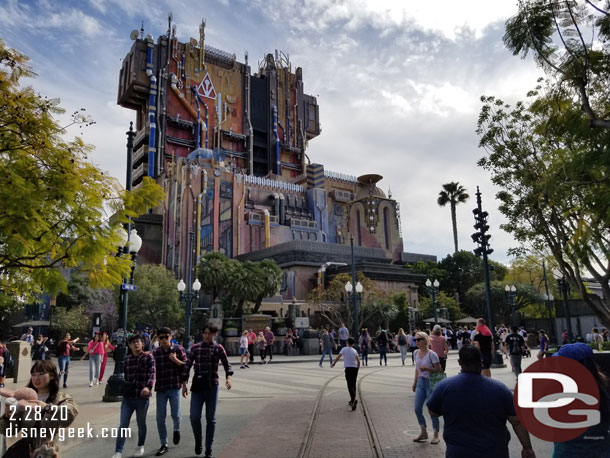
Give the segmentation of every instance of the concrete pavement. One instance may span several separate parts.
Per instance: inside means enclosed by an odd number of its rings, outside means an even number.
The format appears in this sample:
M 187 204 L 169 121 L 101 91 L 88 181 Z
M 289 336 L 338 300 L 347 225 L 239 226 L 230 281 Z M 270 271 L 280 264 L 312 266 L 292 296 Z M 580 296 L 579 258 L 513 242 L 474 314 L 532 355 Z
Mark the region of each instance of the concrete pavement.
M 347 405 L 348 397 L 342 366 L 329 369 L 327 360 L 323 369 L 318 367 L 319 356 L 285 356 L 275 355 L 273 363 L 262 366 L 254 363 L 250 369 L 239 369 L 239 358 L 230 357 L 235 373 L 232 390 L 220 389 L 214 450 L 214 455 L 226 458 L 249 457 L 254 453 L 277 458 L 298 457 L 320 388 L 331 378 L 320 399 L 320 406 L 313 432 L 309 457 L 373 457 L 361 408 L 353 413 Z M 414 395 L 411 391 L 414 372 L 409 359 L 406 366 L 401 366 L 398 354 L 390 354 L 387 367 L 379 367 L 377 355 L 371 355 L 368 366 L 360 370 L 361 388 L 384 457 L 439 457 L 444 455 L 444 443 L 433 445 L 429 443 L 416 444 L 411 441 L 419 430 L 413 407 Z M 75 399 L 81 410 L 73 426 L 84 427 L 89 423 L 96 435 L 103 427 L 118 427 L 120 403 L 102 403 L 104 386 L 88 388 L 88 362 L 72 361 L 67 390 Z M 62 444 L 64 458 L 86 458 L 111 457 L 114 451 L 115 439 L 98 437 L 69 440 Z M 169 415 L 166 423 L 170 434 L 170 451 L 168 457 L 194 457 L 194 443 L 189 418 L 189 399 L 182 400 L 182 442 L 176 447 L 171 444 L 171 421 Z M 156 425 L 156 407 L 153 395 L 148 413 L 146 450 L 145 457 L 153 457 L 160 445 Z M 493 370 L 493 376 L 513 388 L 515 383 L 510 368 Z M 553 445 L 533 438 L 534 447 L 539 457 L 551 456 Z M 131 426 L 133 437 L 126 442 L 124 457 L 130 457 L 135 449 L 137 433 L 134 414 Z M 457 354 L 451 352 L 447 367 L 448 376 L 458 373 Z M 511 456 L 520 457 L 520 446 L 514 436 L 510 443 Z M 106 377 L 112 374 L 113 366 L 110 362 Z M 532 358 L 524 360 L 524 367 L 533 362 Z M 10 382 L 8 388 L 16 388 Z

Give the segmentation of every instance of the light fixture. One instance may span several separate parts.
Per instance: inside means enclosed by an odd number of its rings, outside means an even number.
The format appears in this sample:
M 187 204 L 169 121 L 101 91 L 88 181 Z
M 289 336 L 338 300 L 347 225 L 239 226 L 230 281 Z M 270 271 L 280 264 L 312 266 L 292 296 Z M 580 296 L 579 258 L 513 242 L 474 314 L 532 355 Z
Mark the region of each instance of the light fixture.
M 349 294 L 351 294 L 353 290 L 353 286 L 351 282 L 346 282 L 345 287 L 346 292 Z
M 186 284 L 185 283 L 182 279 L 178 282 L 177 287 L 178 291 L 180 292 L 184 292 L 186 288 Z
M 197 278 L 192 285 L 192 287 L 193 291 L 198 292 L 201 288 L 201 284 L 199 280 Z
M 430 288 L 432 286 L 432 282 L 429 280 L 431 279 L 427 279 L 425 283 L 426 287 Z
M 435 288 L 439 288 L 440 284 L 438 280 L 436 278 L 433 284 Z
M 363 290 L 363 287 L 361 283 L 359 282 L 357 282 L 356 287 L 356 292 L 359 294 L 361 294 Z
M 130 253 L 135 254 L 139 251 L 142 245 L 142 240 L 140 236 L 138 234 L 135 228 L 131 230 L 129 238 L 129 251 Z

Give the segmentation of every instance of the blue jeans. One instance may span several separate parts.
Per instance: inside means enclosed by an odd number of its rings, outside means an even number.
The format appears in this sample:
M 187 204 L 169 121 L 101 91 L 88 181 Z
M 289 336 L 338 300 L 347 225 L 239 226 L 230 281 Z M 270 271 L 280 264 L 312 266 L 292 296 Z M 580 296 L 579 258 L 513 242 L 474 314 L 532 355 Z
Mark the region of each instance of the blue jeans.
M 67 382 L 68 372 L 70 360 L 70 356 L 59 355 L 58 359 L 59 375 L 59 382 L 61 385 L 61 377 L 63 372 L 64 379 L 63 384 L 65 385 Z
M 90 384 L 99 379 L 100 370 L 101 362 L 101 354 L 89 354 L 89 372 Z
M 206 450 L 211 450 L 215 431 L 215 413 L 218 397 L 218 384 L 213 389 L 191 394 L 190 413 L 190 419 L 196 444 L 202 444 L 202 422 L 201 424 L 202 410 L 205 403 L 206 410 L 206 435 L 205 446 Z
M 432 394 L 430 386 L 430 380 L 426 378 L 420 376 L 417 381 L 416 391 L 415 396 L 415 412 L 420 426 L 426 429 L 426 422 L 425 418 L 423 414 L 423 407 L 425 402 L 430 396 Z M 431 416 L 433 429 L 435 432 L 439 432 L 439 418 L 437 417 Z
M 380 358 L 380 364 L 382 361 L 383 360 L 387 366 L 387 346 L 385 345 L 378 345 L 378 349 Z
M 120 429 L 129 427 L 130 421 L 134 411 L 136 412 L 136 416 L 138 431 L 138 446 L 144 446 L 147 431 L 146 420 L 147 411 L 149 406 L 149 398 L 128 398 L 124 397 L 121 403 L 120 418 Z M 126 438 L 119 431 L 114 452 L 122 453 Z
M 156 415 L 157 427 L 160 438 L 161 445 L 167 445 L 168 443 L 166 424 L 165 422 L 167 407 L 167 401 L 169 401 L 170 405 L 171 416 L 173 421 L 173 431 L 180 431 L 181 417 L 180 389 L 170 389 L 163 391 L 158 391 L 156 394 L 156 401 L 157 411 Z
M 332 348 L 330 347 L 322 350 L 322 355 L 320 361 L 320 365 L 322 364 L 325 356 L 327 353 L 329 356 L 330 364 L 332 364 Z

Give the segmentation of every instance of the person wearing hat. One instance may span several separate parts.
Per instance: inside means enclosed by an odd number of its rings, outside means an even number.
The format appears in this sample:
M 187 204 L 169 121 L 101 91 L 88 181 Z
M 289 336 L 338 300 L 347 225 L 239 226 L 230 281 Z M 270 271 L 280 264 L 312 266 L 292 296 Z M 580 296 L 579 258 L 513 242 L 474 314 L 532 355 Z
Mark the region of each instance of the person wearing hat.
M 608 378 L 599 368 L 593 359 L 593 351 L 591 347 L 584 343 L 563 344 L 553 356 L 561 356 L 572 359 L 582 364 L 591 374 L 597 383 L 599 389 L 600 399 L 599 409 L 601 420 L 599 424 L 590 427 L 582 434 L 576 438 L 565 442 L 554 442 L 553 458 L 570 458 L 580 456 L 603 458 L 610 458 L 610 384 Z
M 34 328 L 30 327 L 26 330 L 28 331 L 22 335 L 20 340 L 28 342 L 31 345 L 33 345 L 34 341 L 33 329 Z

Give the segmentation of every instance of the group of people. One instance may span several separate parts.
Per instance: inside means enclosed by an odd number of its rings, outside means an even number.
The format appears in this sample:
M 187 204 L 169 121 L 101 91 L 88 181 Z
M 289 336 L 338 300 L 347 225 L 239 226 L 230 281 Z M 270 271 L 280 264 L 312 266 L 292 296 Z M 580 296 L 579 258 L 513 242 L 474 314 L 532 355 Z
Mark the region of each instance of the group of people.
M 203 452 L 202 412 L 205 405 L 206 430 L 205 437 L 205 457 L 211 457 L 215 426 L 215 414 L 218 397 L 219 377 L 218 372 L 219 364 L 223 365 L 226 377 L 225 385 L 228 390 L 232 387 L 231 377 L 233 373 L 224 348 L 214 340 L 219 328 L 207 323 L 201 331 L 201 342 L 195 344 L 187 351 L 177 343 L 172 342 L 171 330 L 163 327 L 157 331 L 159 346 L 150 352 L 144 351 L 144 343 L 141 335 L 133 335 L 128 338 L 130 353 L 124 361 L 124 379 L 119 428 L 127 428 L 135 411 L 138 431 L 138 441 L 134 456 L 138 457 L 143 456 L 147 432 L 146 417 L 152 392 L 156 391 L 156 417 L 160 443 L 156 456 L 165 455 L 169 450 L 168 437 L 166 426 L 167 404 L 170 404 L 170 414 L 173 421 L 173 444 L 178 445 L 180 441 L 181 412 L 180 395 L 186 398 L 191 395 L 189 416 L 195 440 L 195 454 L 199 455 Z M 117 437 L 114 458 L 122 458 L 125 437 Z M 188 386 L 191 369 L 193 373 L 190 392 Z
M 260 357 L 260 364 L 267 364 L 273 360 L 273 346 L 275 342 L 275 335 L 268 326 L 257 334 L 252 329 L 244 330 L 240 338 L 240 368 L 242 369 L 249 368 L 249 364 L 254 363 L 254 350 L 257 349 Z M 295 338 L 291 334 L 291 339 Z M 269 358 L 267 361 L 267 355 Z

